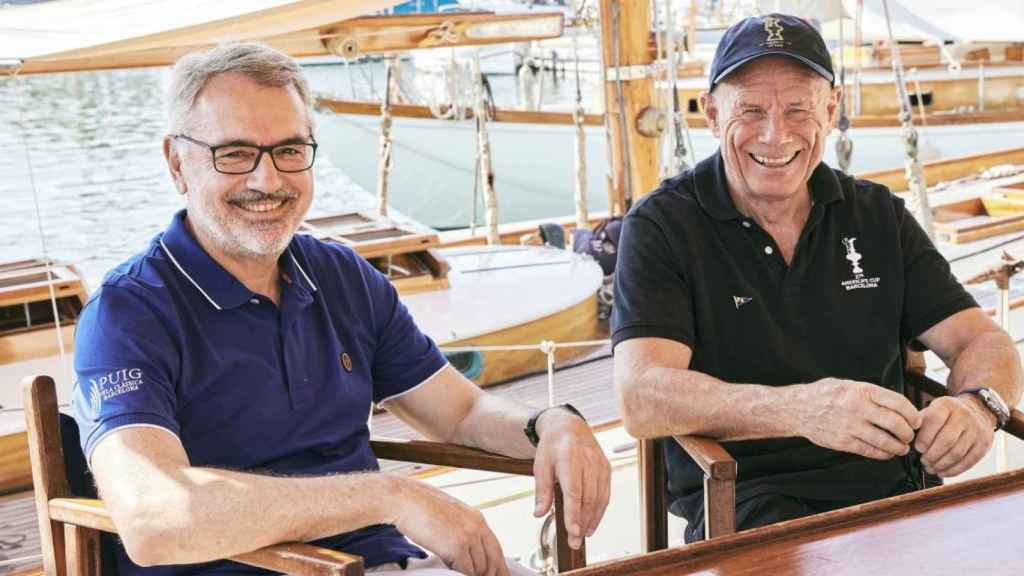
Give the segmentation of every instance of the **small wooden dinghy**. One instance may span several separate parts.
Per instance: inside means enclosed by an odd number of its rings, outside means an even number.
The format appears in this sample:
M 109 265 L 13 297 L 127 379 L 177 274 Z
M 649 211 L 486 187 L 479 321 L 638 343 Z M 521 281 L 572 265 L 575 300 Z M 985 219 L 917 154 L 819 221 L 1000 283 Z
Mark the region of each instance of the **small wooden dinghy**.
M 75 322 L 86 301 L 87 289 L 77 269 L 69 264 L 32 259 L 0 264 L 0 408 L 0 494 L 31 484 L 31 477 L 27 453 L 24 416 L 21 410 L 22 402 L 21 380 L 28 375 L 42 373 L 50 374 L 57 380 L 59 401 L 63 404 L 70 400 L 73 338 Z M 65 356 L 62 368 L 60 354 L 61 345 L 55 329 L 54 312 L 56 307 Z M 51 299 L 51 283 L 55 304 Z
M 604 337 L 606 329 L 598 319 L 597 293 L 603 278 L 600 267 L 591 258 L 560 249 L 534 246 L 477 246 L 441 249 L 437 234 L 412 222 L 398 222 L 361 213 L 345 213 L 307 220 L 300 230 L 321 239 L 349 245 L 392 279 L 419 327 L 441 347 L 458 350 L 446 352 L 452 364 L 479 385 L 485 386 L 545 369 L 548 357 L 538 350 L 465 350 L 474 347 L 521 345 L 537 345 L 543 341 L 562 342 L 588 341 Z M 556 351 L 556 361 L 561 362 L 588 352 L 589 348 L 564 348 Z

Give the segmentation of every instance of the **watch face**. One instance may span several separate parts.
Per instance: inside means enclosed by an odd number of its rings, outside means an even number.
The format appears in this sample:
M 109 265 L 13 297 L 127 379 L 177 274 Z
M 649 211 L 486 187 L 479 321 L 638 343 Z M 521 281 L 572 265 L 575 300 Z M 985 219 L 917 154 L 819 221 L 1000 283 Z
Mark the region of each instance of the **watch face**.
M 1010 412 L 1007 406 L 998 393 L 990 389 L 984 388 L 977 391 L 986 405 L 997 417 L 999 427 L 1005 426 L 1006 422 L 1010 416 Z

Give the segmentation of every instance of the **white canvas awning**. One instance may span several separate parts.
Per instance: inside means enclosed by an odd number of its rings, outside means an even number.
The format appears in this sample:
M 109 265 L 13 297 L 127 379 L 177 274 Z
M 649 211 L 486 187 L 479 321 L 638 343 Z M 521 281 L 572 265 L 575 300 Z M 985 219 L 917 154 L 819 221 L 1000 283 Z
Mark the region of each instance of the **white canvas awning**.
M 22 73 L 161 65 L 171 63 L 186 51 L 220 42 L 254 40 L 263 41 L 295 56 L 327 54 L 317 32 L 318 28 L 375 12 L 400 3 L 405 0 L 201 0 L 56 0 L 39 4 L 0 7 L 0 61 L 9 67 L 19 67 Z

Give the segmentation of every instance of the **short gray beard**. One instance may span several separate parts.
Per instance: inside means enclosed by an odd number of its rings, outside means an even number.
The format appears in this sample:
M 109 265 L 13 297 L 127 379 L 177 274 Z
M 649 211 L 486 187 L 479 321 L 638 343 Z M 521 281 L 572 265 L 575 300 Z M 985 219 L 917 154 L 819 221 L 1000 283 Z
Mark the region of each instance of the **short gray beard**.
M 232 234 L 233 229 L 229 222 L 220 219 L 218 213 L 212 210 L 195 209 L 189 212 L 189 218 L 215 246 L 225 253 L 242 257 L 261 258 L 272 256 L 276 258 L 284 251 L 291 242 L 294 232 L 276 238 L 267 242 L 264 237 L 244 234 Z M 280 199 L 295 199 L 299 195 L 284 190 L 270 194 L 253 191 L 233 196 L 230 200 Z

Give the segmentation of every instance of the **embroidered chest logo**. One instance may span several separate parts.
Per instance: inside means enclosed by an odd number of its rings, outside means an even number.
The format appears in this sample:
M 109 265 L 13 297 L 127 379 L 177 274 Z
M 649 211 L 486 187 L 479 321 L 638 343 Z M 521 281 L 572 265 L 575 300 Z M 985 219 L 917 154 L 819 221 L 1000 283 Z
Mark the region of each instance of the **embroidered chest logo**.
M 783 28 L 778 18 L 771 16 L 769 16 L 764 19 L 764 28 L 767 34 L 764 45 L 771 48 L 779 48 L 784 46 L 785 42 L 782 35 Z
M 853 278 L 842 282 L 841 285 L 848 291 L 859 289 L 873 288 L 877 288 L 880 282 L 880 277 L 867 277 L 865 271 L 860 264 L 863 259 L 863 255 L 857 251 L 855 245 L 856 237 L 845 237 L 841 240 L 846 250 L 845 259 L 849 261 Z
M 753 299 L 752 297 L 734 296 L 734 303 L 737 310 L 742 306 L 747 303 L 751 302 Z
M 139 390 L 143 382 L 143 371 L 139 368 L 127 368 L 114 371 L 97 378 L 90 378 L 89 409 L 93 418 L 98 419 L 102 409 L 103 403 L 124 394 Z

